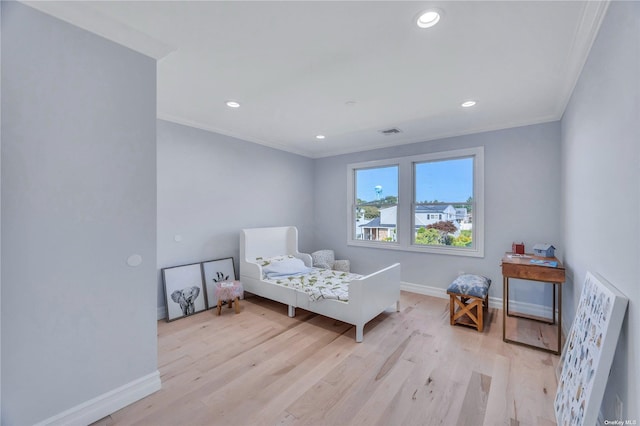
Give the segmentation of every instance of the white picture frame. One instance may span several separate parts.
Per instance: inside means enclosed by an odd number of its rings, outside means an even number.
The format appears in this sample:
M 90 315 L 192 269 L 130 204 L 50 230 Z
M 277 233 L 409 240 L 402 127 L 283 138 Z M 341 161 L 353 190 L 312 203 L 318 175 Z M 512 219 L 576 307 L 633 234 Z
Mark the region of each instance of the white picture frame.
M 629 299 L 602 277 L 594 273 L 587 272 L 575 317 L 563 350 L 559 364 L 560 372 L 554 406 L 557 424 L 562 426 L 567 425 L 597 425 L 598 414 L 602 401 L 621 328 Z

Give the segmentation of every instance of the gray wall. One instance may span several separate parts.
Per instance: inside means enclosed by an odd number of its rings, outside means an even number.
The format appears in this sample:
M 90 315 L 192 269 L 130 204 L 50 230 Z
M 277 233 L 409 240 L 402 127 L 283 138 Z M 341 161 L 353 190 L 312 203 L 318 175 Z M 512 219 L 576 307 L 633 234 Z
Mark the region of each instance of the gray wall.
M 27 425 L 43 420 L 157 371 L 156 310 L 156 118 L 156 61 L 15 2 L 2 2 L 2 157 L 1 162 L 2 204 L 2 424 Z M 142 255 L 144 263 L 136 268 L 127 265 L 127 258 L 134 253 Z
M 313 160 L 308 158 L 210 132 L 160 120 L 158 124 L 158 216 L 158 268 L 233 256 L 238 275 L 239 229 L 254 227 L 294 225 L 299 229 L 300 247 L 305 250 L 311 248 L 314 213 L 313 180 Z M 158 317 L 164 316 L 165 298 L 160 274 L 158 280 Z
M 505 252 L 510 250 L 512 241 L 524 241 L 528 250 L 537 242 L 556 242 L 558 257 L 563 253 L 560 246 L 560 186 L 560 124 L 556 122 L 546 124 L 484 133 L 320 159 L 316 161 L 315 186 L 316 199 L 315 248 L 333 248 L 340 258 L 350 259 L 355 272 L 368 273 L 384 265 L 399 261 L 402 265 L 402 280 L 408 283 L 445 289 L 460 271 L 483 274 L 493 279 L 493 284 L 490 291 L 491 296 L 502 297 L 500 261 Z M 485 258 L 476 258 L 408 252 L 347 246 L 347 164 L 356 162 L 398 157 L 472 147 L 485 146 Z M 514 298 L 518 300 L 550 305 L 551 286 L 533 285 L 516 281 L 514 285 Z
M 599 273 L 630 298 L 629 308 L 626 316 L 602 407 L 605 420 L 621 420 L 614 416 L 614 401 L 617 394 L 625 404 L 623 419 L 640 419 L 638 385 L 640 381 L 640 316 L 638 312 L 640 300 L 639 280 L 640 272 L 640 227 L 639 220 L 640 203 L 640 2 L 612 2 L 562 120 L 563 225 L 566 264 L 572 278 L 567 282 L 565 310 L 567 321 L 573 320 L 586 271 Z

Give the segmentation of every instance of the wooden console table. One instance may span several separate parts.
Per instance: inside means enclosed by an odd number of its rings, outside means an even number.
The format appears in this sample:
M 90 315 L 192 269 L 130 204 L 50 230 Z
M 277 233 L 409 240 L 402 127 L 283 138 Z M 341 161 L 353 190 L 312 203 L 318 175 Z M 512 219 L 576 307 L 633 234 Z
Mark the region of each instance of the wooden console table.
M 561 325 L 562 317 L 562 284 L 565 280 L 565 267 L 555 258 L 549 258 L 541 257 L 529 254 L 517 256 L 512 253 L 506 253 L 502 260 L 503 290 L 503 341 L 537 349 L 556 354 L 560 354 L 562 347 L 561 343 L 562 337 L 562 329 Z M 536 281 L 544 283 L 553 284 L 553 295 L 552 320 L 544 320 L 509 312 L 509 278 L 514 278 L 526 280 Z M 555 350 L 530 344 L 523 342 L 512 340 L 506 338 L 506 322 L 507 316 L 523 318 L 548 324 L 557 324 L 557 349 Z M 557 262 L 557 267 L 538 265 L 531 263 L 531 259 Z M 556 319 L 556 305 L 558 309 L 557 322 Z

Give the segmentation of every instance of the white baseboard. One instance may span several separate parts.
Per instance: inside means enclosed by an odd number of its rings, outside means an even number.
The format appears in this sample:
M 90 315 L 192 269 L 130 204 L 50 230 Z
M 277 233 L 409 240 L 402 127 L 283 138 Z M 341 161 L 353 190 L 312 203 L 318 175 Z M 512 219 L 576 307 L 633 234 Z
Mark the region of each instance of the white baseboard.
M 159 390 L 161 386 L 160 374 L 157 369 L 155 372 L 140 378 L 120 387 L 78 405 L 36 424 L 36 426 L 53 425 L 85 426 L 103 418 L 108 415 Z
M 550 319 L 552 316 L 552 307 L 539 305 L 524 302 L 510 301 L 509 312 L 514 312 L 521 313 L 527 315 Z M 502 309 L 502 298 L 497 299 L 499 304 L 499 308 Z M 557 315 L 557 309 L 556 312 Z
M 438 298 L 449 299 L 449 295 L 447 294 L 445 289 L 423 285 L 406 282 L 400 282 L 400 290 L 404 291 L 436 297 Z
M 552 318 L 552 308 L 547 306 L 538 305 L 524 302 L 510 301 L 509 312 L 515 312 L 539 317 L 548 318 Z M 414 293 L 426 295 L 439 298 L 448 299 L 449 295 L 447 294 L 446 289 L 424 285 L 405 282 L 401 282 L 400 286 L 401 290 Z M 493 308 L 502 309 L 503 307 L 503 299 L 499 297 L 495 297 L 489 296 L 489 307 Z

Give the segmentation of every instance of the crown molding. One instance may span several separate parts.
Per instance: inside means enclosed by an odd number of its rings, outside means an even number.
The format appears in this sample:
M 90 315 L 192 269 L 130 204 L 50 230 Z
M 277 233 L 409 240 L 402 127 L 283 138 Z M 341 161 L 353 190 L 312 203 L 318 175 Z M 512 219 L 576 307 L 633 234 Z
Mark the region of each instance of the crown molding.
M 217 128 L 201 122 L 179 117 L 159 112 L 157 114 L 157 119 L 210 132 L 252 143 L 264 146 L 282 151 L 310 158 L 314 158 L 310 152 L 300 150 L 283 145 L 266 141 L 260 139 L 238 134 Z
M 69 1 L 41 1 L 21 0 L 21 3 L 78 27 L 93 33 L 157 60 L 162 59 L 178 48 L 167 44 L 110 17 L 101 13 L 92 7 L 89 3 Z
M 591 50 L 609 6 L 611 0 L 604 0 L 600 1 L 585 1 L 582 16 L 576 28 L 573 39 L 571 51 L 572 55 L 567 59 L 565 76 L 566 80 L 562 87 L 564 91 L 557 105 L 557 116 L 562 117 L 571 97 Z

